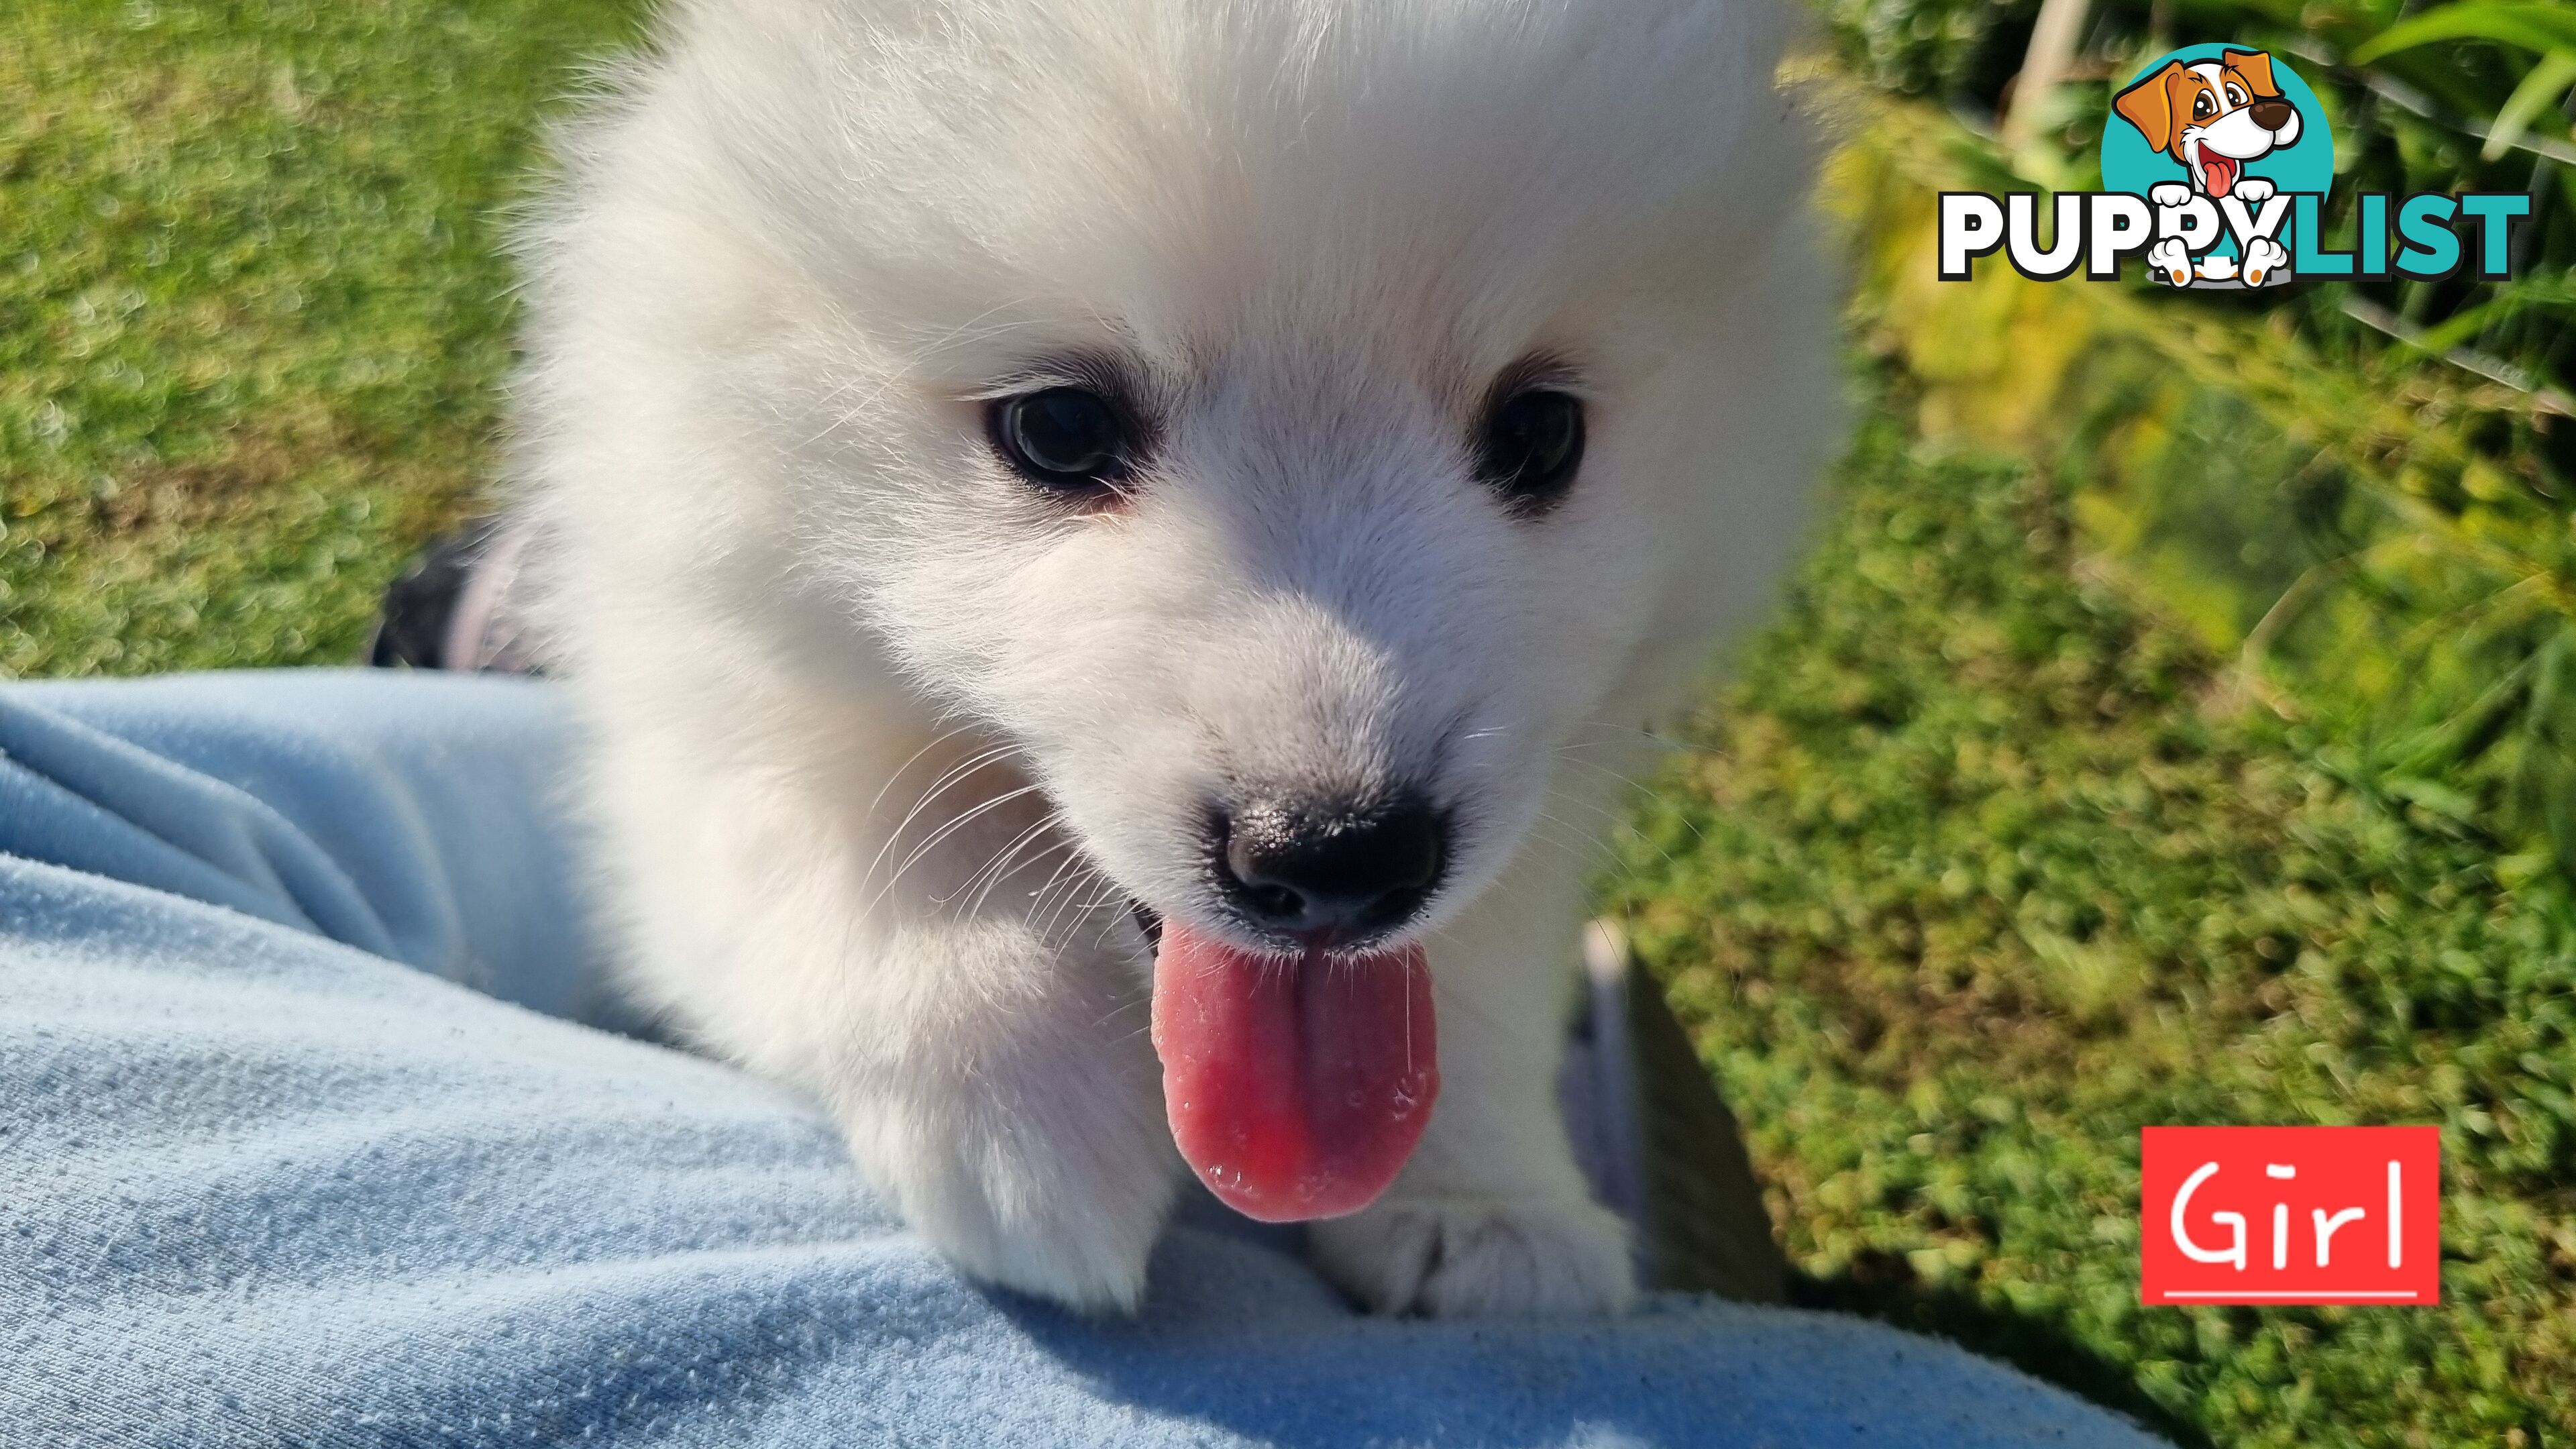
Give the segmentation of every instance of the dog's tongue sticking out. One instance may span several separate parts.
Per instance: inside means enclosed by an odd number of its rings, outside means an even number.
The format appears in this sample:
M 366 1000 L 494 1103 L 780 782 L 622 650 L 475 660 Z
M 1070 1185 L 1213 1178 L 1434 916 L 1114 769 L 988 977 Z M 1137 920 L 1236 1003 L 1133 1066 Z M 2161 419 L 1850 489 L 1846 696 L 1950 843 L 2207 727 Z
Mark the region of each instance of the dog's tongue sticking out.
M 1151 1032 L 1163 1065 L 1167 1114 L 1177 1145 L 1200 1179 L 1227 1204 L 1256 1220 L 1283 1221 L 1340 1216 L 1365 1207 L 1382 1192 L 1410 1155 L 1430 1115 L 1439 1084 L 1430 979 L 1421 947 L 1329 959 L 1313 952 L 1297 961 L 1255 956 L 1172 921 L 1165 922 L 1155 964 Z
M 2223 198 L 2229 195 L 2242 169 L 2240 160 L 2203 148 L 2197 154 L 2202 171 L 2205 189 L 2212 198 Z

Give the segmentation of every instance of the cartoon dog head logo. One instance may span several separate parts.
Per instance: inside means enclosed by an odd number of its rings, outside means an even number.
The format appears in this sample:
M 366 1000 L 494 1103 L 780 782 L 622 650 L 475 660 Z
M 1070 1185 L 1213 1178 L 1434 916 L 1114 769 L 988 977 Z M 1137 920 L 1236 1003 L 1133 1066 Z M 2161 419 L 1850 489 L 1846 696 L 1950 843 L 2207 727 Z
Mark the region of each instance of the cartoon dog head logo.
M 2315 215 L 2333 181 L 2333 137 L 2315 95 L 2294 70 L 2263 51 L 2222 43 L 2203 43 L 2170 52 L 2147 63 L 2115 92 L 2102 140 L 2101 163 L 2105 190 L 2138 196 L 2153 207 L 2153 238 L 2146 255 L 2152 277 L 2174 287 L 2233 288 L 2276 286 L 2292 281 L 2292 263 L 2299 252 L 2297 215 Z
M 2176 58 L 2116 95 L 2113 109 L 2145 137 L 2152 148 L 2181 162 L 2195 191 L 2217 200 L 2233 194 L 2248 162 L 2296 144 L 2304 128 L 2300 114 L 2275 81 L 2272 58 L 2265 52 L 2227 49 L 2214 61 L 2188 63 Z

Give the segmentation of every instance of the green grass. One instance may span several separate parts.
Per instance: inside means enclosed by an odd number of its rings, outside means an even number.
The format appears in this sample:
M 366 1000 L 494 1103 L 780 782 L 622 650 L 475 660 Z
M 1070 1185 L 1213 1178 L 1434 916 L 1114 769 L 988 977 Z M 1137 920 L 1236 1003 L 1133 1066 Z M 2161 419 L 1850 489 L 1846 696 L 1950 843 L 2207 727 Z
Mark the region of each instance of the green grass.
M 2061 492 L 2009 462 L 1925 457 L 1886 407 L 1845 466 L 1841 509 L 1778 623 L 1746 651 L 1735 683 L 1646 809 L 1613 896 L 1741 1118 L 1809 1297 L 1957 1337 L 2193 1437 L 2221 1444 L 2537 1445 L 2576 1436 L 2576 1236 L 2567 1166 L 2576 1141 L 2576 915 L 2554 873 L 2507 885 L 2494 849 L 2452 818 L 2358 789 L 2336 746 L 2247 712 L 2191 638 L 2082 579 Z M 2445 1131 L 2442 1308 L 2150 1309 L 2137 1304 L 2137 1128 L 2151 1123 L 2440 1123 Z
M 1735 687 L 1646 808 L 1614 893 L 1746 1125 L 1810 1297 L 1955 1336 L 2194 1438 L 2229 1444 L 2531 1444 L 2576 1440 L 2576 1229 L 2570 1187 L 2576 915 L 2556 874 L 2502 852 L 2429 795 L 2410 803 L 2376 792 L 2343 741 L 2253 715 L 2192 638 L 2099 583 L 2071 544 L 2063 500 L 2083 479 L 2047 483 L 2007 461 L 1935 457 L 1907 435 L 1905 379 L 1885 379 L 1817 554 L 1774 627 L 1743 649 Z M 499 212 L 525 188 L 538 118 L 591 55 L 632 35 L 635 6 L 502 0 L 292 0 L 178 6 L 15 0 L 0 19 L 0 423 L 0 674 L 70 674 L 350 659 L 383 583 L 418 542 L 470 508 L 490 472 L 511 317 Z M 2146 1310 L 2135 1304 L 2136 1127 L 2164 1122 L 2442 1122 L 2447 1143 L 2442 1309 Z
M 490 470 L 498 383 L 509 357 L 510 271 L 495 249 L 503 205 L 523 192 L 542 103 L 572 88 L 571 63 L 630 36 L 634 5 L 583 0 L 198 0 L 10 0 L 0 19 L 0 333 L 0 674 L 66 674 L 348 660 L 361 646 L 378 591 L 416 544 L 465 512 Z

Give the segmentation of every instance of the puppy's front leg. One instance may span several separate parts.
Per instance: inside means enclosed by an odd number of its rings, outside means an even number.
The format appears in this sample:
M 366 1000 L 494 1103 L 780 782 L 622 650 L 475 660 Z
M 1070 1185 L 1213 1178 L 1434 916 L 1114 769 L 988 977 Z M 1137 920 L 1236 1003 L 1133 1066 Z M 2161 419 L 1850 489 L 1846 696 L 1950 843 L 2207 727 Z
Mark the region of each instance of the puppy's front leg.
M 842 1124 L 856 1163 L 917 1233 L 973 1276 L 1083 1308 L 1133 1308 L 1181 1166 L 1164 1123 L 1136 932 L 1118 896 L 1079 885 L 1084 869 L 1023 777 L 1000 765 L 959 768 L 955 754 L 885 771 L 843 758 L 815 762 L 791 790 L 745 775 L 700 776 L 678 791 L 667 757 L 625 824 L 640 881 L 642 973 L 717 1048 L 820 1095 Z
M 1628 1233 L 1622 1220 L 1594 1200 L 1572 1152 L 1557 1094 L 1585 896 L 1583 861 L 1545 843 L 1531 843 L 1513 868 L 1430 945 L 1442 1069 L 1441 1095 L 1416 1154 L 1379 1202 L 1352 1216 L 1314 1224 L 1311 1235 L 1319 1265 L 1348 1290 L 1380 1312 L 1453 1316 L 1517 1313 L 1573 1314 L 1623 1310 L 1637 1291 Z

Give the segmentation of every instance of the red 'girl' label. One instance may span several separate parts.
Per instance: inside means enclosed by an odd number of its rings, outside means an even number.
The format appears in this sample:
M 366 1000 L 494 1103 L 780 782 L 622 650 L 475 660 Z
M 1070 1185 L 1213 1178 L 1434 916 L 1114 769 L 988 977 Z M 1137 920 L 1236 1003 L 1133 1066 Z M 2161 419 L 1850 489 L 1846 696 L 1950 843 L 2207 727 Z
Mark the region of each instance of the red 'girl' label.
M 2148 1304 L 2431 1304 L 2439 1302 L 2438 1127 L 2185 1127 L 2142 1129 L 2141 1302 Z

